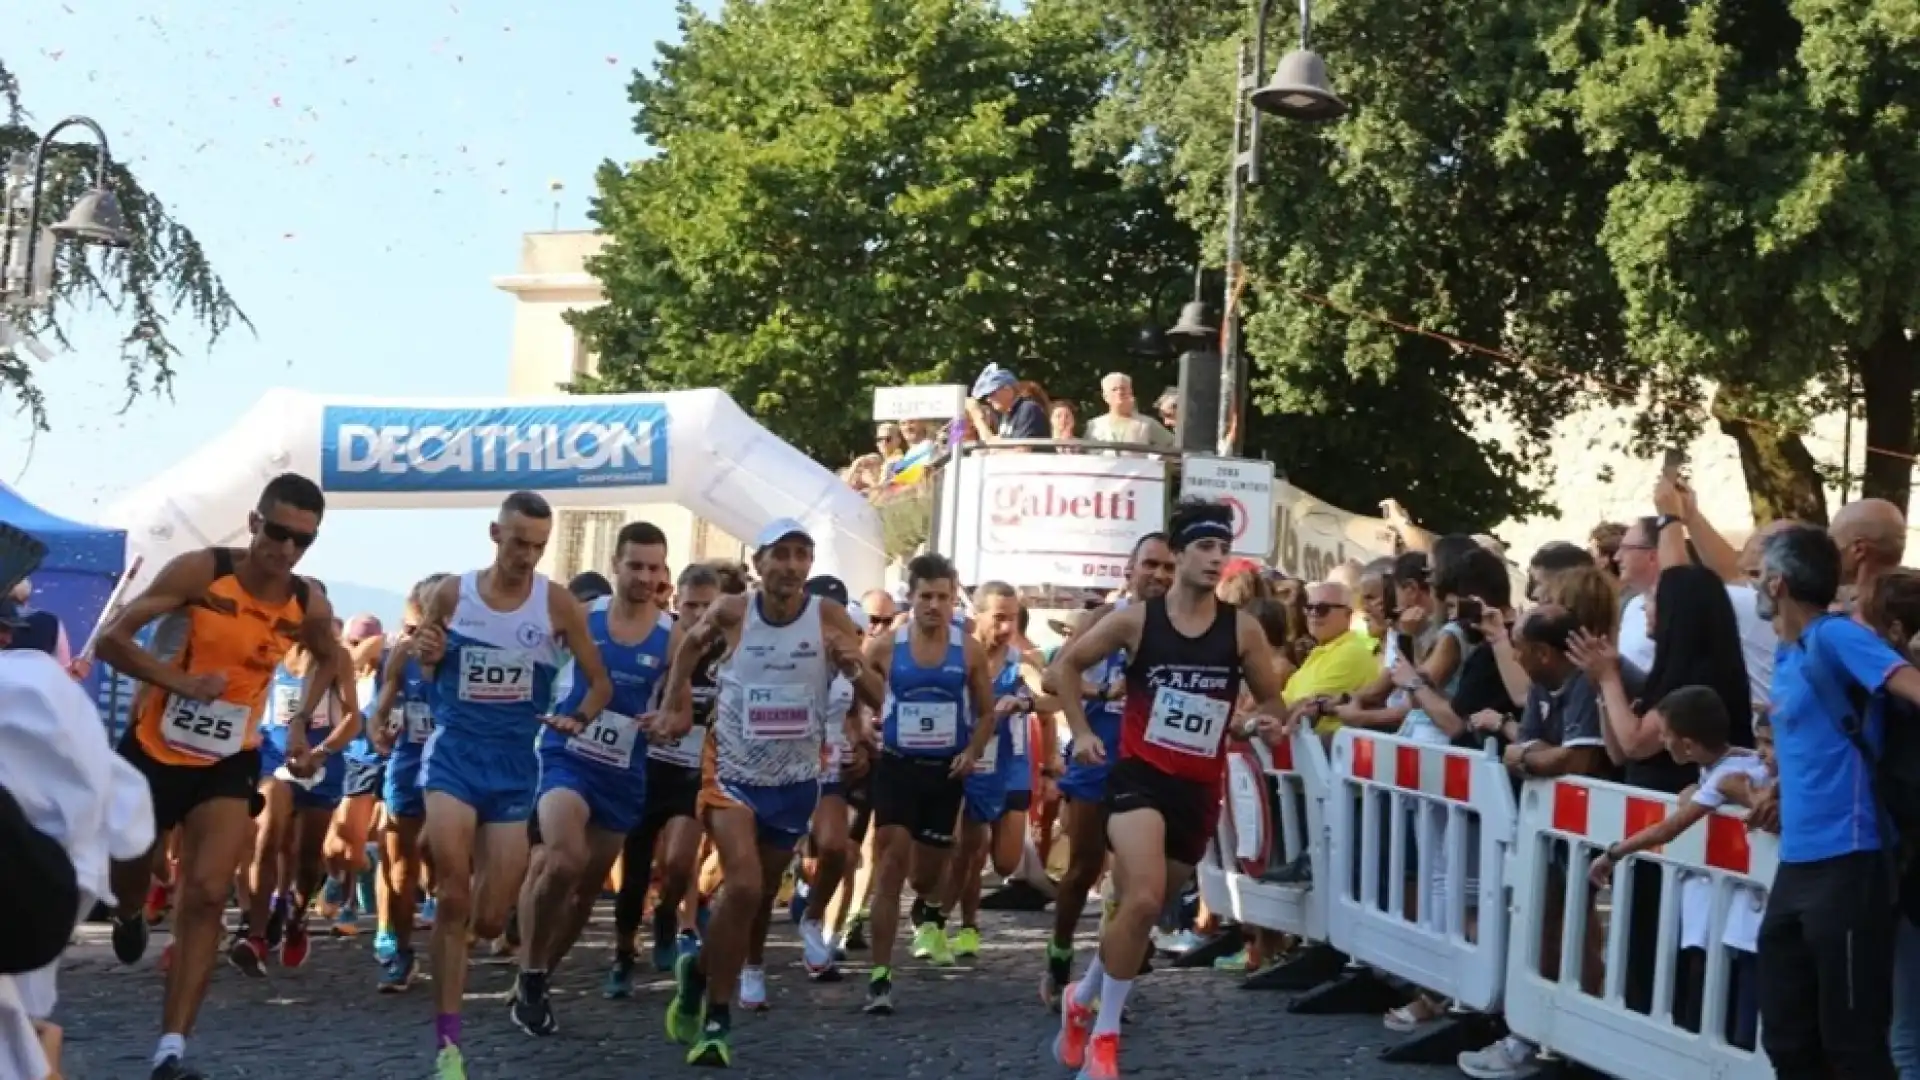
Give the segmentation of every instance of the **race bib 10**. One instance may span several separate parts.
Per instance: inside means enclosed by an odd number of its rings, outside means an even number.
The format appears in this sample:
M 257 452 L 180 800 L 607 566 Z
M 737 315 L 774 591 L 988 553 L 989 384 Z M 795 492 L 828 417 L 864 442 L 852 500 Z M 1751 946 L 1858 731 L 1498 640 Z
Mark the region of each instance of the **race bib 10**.
M 510 650 L 486 647 L 466 646 L 461 649 L 458 694 L 461 701 L 478 704 L 518 704 L 530 702 L 533 696 L 533 664 L 525 654 Z
M 1204 757 L 1214 757 L 1218 755 L 1230 715 L 1230 705 L 1227 701 L 1164 687 L 1156 691 L 1147 726 L 1146 736 L 1148 743 L 1181 753 Z
M 610 711 L 603 711 L 584 730 L 568 739 L 567 748 L 574 754 L 612 767 L 624 769 L 631 767 L 636 747 L 640 740 L 640 726 L 634 718 Z

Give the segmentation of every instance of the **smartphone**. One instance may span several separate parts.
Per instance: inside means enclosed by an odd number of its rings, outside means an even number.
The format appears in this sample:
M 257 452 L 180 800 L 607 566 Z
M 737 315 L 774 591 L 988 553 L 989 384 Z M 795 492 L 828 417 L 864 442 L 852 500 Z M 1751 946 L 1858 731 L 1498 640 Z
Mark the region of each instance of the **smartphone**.
M 1412 635 L 1400 631 L 1396 636 L 1396 649 L 1399 656 L 1406 659 L 1408 663 L 1415 663 L 1414 648 L 1414 641 Z
M 1669 448 L 1665 453 L 1663 461 L 1663 473 L 1670 476 L 1677 476 L 1685 467 L 1687 463 L 1687 456 L 1684 450 L 1677 448 Z
M 1455 615 L 1454 621 L 1468 627 L 1478 627 L 1482 620 L 1484 612 L 1481 602 L 1476 599 L 1461 599 L 1456 602 Z

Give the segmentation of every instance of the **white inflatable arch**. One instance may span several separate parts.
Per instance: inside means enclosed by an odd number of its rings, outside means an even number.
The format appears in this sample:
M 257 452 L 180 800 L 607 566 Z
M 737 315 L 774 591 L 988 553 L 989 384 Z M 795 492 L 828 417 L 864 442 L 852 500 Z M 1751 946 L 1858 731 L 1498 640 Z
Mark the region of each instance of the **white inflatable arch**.
M 490 508 L 514 490 L 537 490 L 557 506 L 600 507 L 639 503 L 679 504 L 737 537 L 750 540 L 765 524 L 785 516 L 806 524 L 816 541 L 816 572 L 836 574 L 855 592 L 882 587 L 885 558 L 878 515 L 868 502 L 827 469 L 758 425 L 726 393 L 712 389 L 653 394 L 517 399 L 430 399 L 334 398 L 281 389 L 270 392 L 231 428 L 109 509 L 108 520 L 127 531 L 129 566 L 139 556 L 144 579 L 183 551 L 243 543 L 249 514 L 265 481 L 288 470 L 316 479 L 327 496 L 329 508 Z

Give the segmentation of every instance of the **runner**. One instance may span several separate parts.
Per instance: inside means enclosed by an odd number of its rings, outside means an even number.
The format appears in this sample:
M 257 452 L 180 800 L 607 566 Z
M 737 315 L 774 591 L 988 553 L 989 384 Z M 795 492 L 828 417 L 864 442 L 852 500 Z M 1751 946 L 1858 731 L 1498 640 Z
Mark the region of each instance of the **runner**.
M 432 972 L 436 999 L 436 1066 L 441 1080 L 465 1080 L 460 1041 L 470 930 L 484 940 L 499 937 L 527 866 L 528 833 L 540 772 L 533 740 L 544 723 L 569 736 L 579 734 L 605 707 L 613 692 L 579 602 L 534 569 L 552 533 L 552 512 L 544 497 L 519 491 L 507 497 L 489 530 L 497 550 L 491 567 L 441 582 L 429 595 L 417 642 L 419 660 L 434 684 L 436 727 L 424 750 L 420 782 L 425 794 L 426 834 L 436 862 L 438 915 L 433 932 Z M 563 638 L 589 688 L 574 710 L 564 716 L 548 713 Z
M 345 786 L 342 766 L 333 760 L 359 732 L 348 672 L 348 659 L 336 638 L 329 642 L 334 662 L 325 668 L 334 684 L 323 688 L 322 702 L 303 725 L 296 718 L 320 667 L 311 653 L 296 644 L 276 671 L 261 729 L 259 792 L 261 803 L 243 915 L 227 954 L 231 964 L 250 977 L 263 977 L 273 938 L 277 940 L 281 965 L 293 970 L 303 966 L 309 954 L 308 907 L 324 883 L 323 846 Z M 312 748 L 297 755 L 296 746 Z
M 1052 935 L 1047 943 L 1047 970 L 1041 982 L 1041 998 L 1049 1008 L 1058 1007 L 1059 996 L 1071 979 L 1074 934 L 1088 898 L 1104 871 L 1107 859 L 1105 793 L 1109 764 L 1082 762 L 1068 746 L 1068 764 L 1056 784 L 1062 800 L 1062 834 L 1068 845 L 1068 864 L 1057 887 Z M 1172 585 L 1175 560 L 1164 533 L 1152 532 L 1138 540 L 1128 561 L 1126 594 L 1114 603 L 1094 609 L 1078 624 L 1081 635 L 1110 614 L 1164 596 Z M 1120 745 L 1120 720 L 1125 654 L 1115 654 L 1093 670 L 1080 692 L 1084 710 L 1103 746 Z M 1067 692 L 1064 686 L 1054 684 L 1049 676 L 1048 690 L 1058 696 Z
M 1149 947 L 1150 934 L 1168 895 L 1181 891 L 1204 853 L 1218 817 L 1224 777 L 1221 751 L 1243 677 L 1259 706 L 1238 733 L 1278 740 L 1285 711 L 1269 645 L 1256 619 L 1213 597 L 1233 536 L 1231 509 L 1222 503 L 1183 499 L 1172 514 L 1169 545 L 1175 556 L 1175 582 L 1167 595 L 1109 615 L 1068 643 L 1051 666 L 1057 685 L 1073 686 L 1114 653 L 1125 650 L 1128 660 L 1120 740 L 1107 783 L 1107 832 L 1120 906 L 1102 932 L 1101 948 L 1083 977 L 1063 994 L 1061 1030 L 1055 1042 L 1055 1056 L 1062 1065 L 1079 1068 L 1081 1080 L 1112 1080 L 1119 1075 L 1119 1032 L 1127 995 Z M 1077 695 L 1068 695 L 1061 703 L 1073 733 L 1074 758 L 1090 765 L 1109 760 L 1109 748 L 1093 728 Z
M 912 605 L 910 622 L 892 634 L 871 638 L 865 652 L 869 698 L 883 698 L 883 746 L 871 780 L 876 865 L 872 915 L 872 970 L 864 1011 L 881 1016 L 893 1012 L 891 958 L 897 934 L 902 887 L 910 881 L 913 887 L 912 924 L 918 928 L 915 945 L 925 944 L 934 964 L 951 964 L 937 895 L 952 855 L 953 835 L 964 797 L 963 782 L 997 736 L 993 678 L 983 646 L 963 630 L 953 614 L 959 578 L 951 562 L 938 554 L 922 554 L 908 564 L 908 584 Z
M 849 737 L 849 732 L 862 732 L 864 725 L 852 681 L 838 674 L 830 689 L 826 728 L 829 757 L 823 777 L 820 803 L 814 814 L 807 842 L 807 859 L 795 888 L 793 907 L 803 945 L 803 965 L 815 981 L 839 982 L 838 955 L 824 925 L 829 903 L 846 874 L 850 859 L 850 808 L 847 784 L 865 774 L 869 742 Z M 847 603 L 848 591 L 840 579 L 823 575 L 807 582 L 808 593 L 846 605 L 850 620 L 864 640 L 870 625 L 860 605 Z M 743 972 L 742 1003 L 752 1005 L 749 973 L 758 977 L 758 1001 L 765 1007 L 764 978 L 757 952 L 749 968 Z M 759 945 L 763 951 L 765 934 L 762 930 Z
M 844 788 L 852 814 L 849 830 L 850 847 L 855 847 L 852 871 L 843 875 L 842 883 L 832 901 L 830 937 L 836 944 L 836 955 L 840 949 L 863 949 L 868 947 L 866 932 L 873 881 L 875 832 L 871 827 L 872 812 L 871 801 L 872 766 L 879 739 L 878 718 L 868 706 L 856 701 L 861 717 L 855 728 L 867 734 L 865 763 L 856 760 L 857 775 L 847 777 L 843 768 Z M 898 608 L 890 593 L 875 589 L 863 594 L 859 602 L 867 621 L 866 637 L 891 637 Z
M 857 631 L 840 605 L 806 595 L 803 587 L 812 569 L 814 544 L 804 525 L 782 518 L 764 528 L 754 544 L 754 565 L 762 587 L 741 597 L 722 597 L 695 626 L 678 635 L 664 713 L 665 735 L 683 734 L 692 727 L 692 674 L 717 640 L 726 640 L 729 649 L 716 674 L 719 687 L 711 735 L 703 754 L 703 785 L 699 799 L 704 825 L 719 855 L 725 880 L 701 951 L 676 962 L 676 993 L 667 1010 L 669 1037 L 693 1044 L 687 1059 L 692 1064 L 727 1066 L 731 1058 L 731 1003 L 757 911 L 778 880 L 818 801 L 827 692 L 836 668 L 853 680 L 863 695 L 877 699 L 870 682 L 863 682 Z
M 961 927 L 950 944 L 952 958 L 978 957 L 981 945 L 978 924 L 982 874 L 990 853 L 996 874 L 1006 877 L 1018 867 L 1023 848 L 1029 781 L 1026 751 L 1028 719 L 1035 708 L 1054 709 L 1057 703 L 1043 693 L 1044 666 L 1037 653 L 1023 653 L 1017 644 L 1022 609 L 1013 586 L 993 580 L 974 589 L 974 636 L 985 652 L 987 669 L 994 673 L 993 698 L 999 732 L 965 780 L 961 832 L 943 890 L 941 911 L 960 911 Z M 937 957 L 947 951 L 944 928 L 932 927 L 928 952 Z M 1012 797 L 1017 773 L 1020 798 L 1016 808 Z M 916 940 L 915 956 L 920 956 L 920 942 Z
M 677 741 L 650 743 L 647 749 L 646 806 L 639 825 L 627 834 L 622 856 L 622 873 L 615 906 L 616 954 L 602 994 L 611 999 L 630 997 L 638 934 L 655 867 L 659 874 L 652 938 L 654 968 L 670 972 L 678 955 L 691 955 L 699 945 L 695 927 L 679 927 L 679 906 L 689 895 L 700 854 L 702 831 L 697 814 L 701 755 L 707 739 L 717 689 L 714 670 L 726 646 L 718 639 L 691 673 L 693 726 Z M 731 567 L 694 563 L 683 570 L 677 583 L 674 602 L 677 624 L 687 628 L 696 625 L 722 594 L 744 594 L 747 581 Z
M 290 472 L 268 482 L 249 518 L 250 542 L 244 549 L 207 548 L 176 557 L 102 630 L 98 658 L 141 684 L 119 752 L 147 777 L 152 793 L 157 835 L 180 827 L 173 933 L 179 949 L 166 975 L 161 1036 L 153 1058 L 152 1080 L 194 1080 L 202 1075 L 183 1064 L 187 1042 L 210 981 L 232 880 L 251 837 L 250 812 L 260 768 L 259 727 L 275 667 L 297 641 L 318 657 L 299 716 L 305 720 L 333 680 L 333 613 L 323 592 L 292 571 L 316 539 L 326 504 L 317 484 Z M 114 892 L 121 905 L 113 933 L 116 955 L 130 964 L 143 954 L 149 933 L 140 909 L 152 876 L 152 858 L 114 866 Z M 134 644 L 137 634 L 158 619 L 151 653 Z M 306 757 L 307 746 L 297 744 L 296 761 Z
M 357 936 L 360 915 L 377 910 L 372 858 L 368 846 L 384 780 L 385 754 L 375 744 L 374 735 L 385 719 L 370 713 L 378 697 L 378 677 L 387 642 L 380 621 L 368 613 L 349 619 L 343 633 L 358 702 L 361 708 L 359 731 L 347 746 L 337 767 L 342 772 L 342 799 L 334 815 L 323 853 L 328 870 L 322 898 L 322 914 L 335 919 L 332 929 L 337 936 Z
M 382 794 L 388 824 L 383 831 L 379 901 L 380 929 L 375 942 L 375 955 L 382 968 L 377 990 L 385 994 L 408 990 L 417 969 L 412 935 L 416 924 L 415 907 L 423 876 L 422 830 L 425 805 L 419 783 L 423 752 L 434 730 L 432 684 L 421 668 L 416 653 L 420 625 L 428 598 L 448 575 L 435 574 L 416 584 L 405 602 L 402 630 L 384 660 L 379 695 L 371 716 L 388 719 L 376 728 L 377 745 L 389 753 Z
M 535 853 L 518 902 L 523 935 L 521 964 L 510 1011 L 513 1022 L 529 1035 L 545 1036 L 558 1030 L 546 979 L 583 930 L 628 834 L 638 825 L 646 807 L 647 731 L 656 685 L 665 673 L 673 621 L 657 604 L 660 583 L 669 581 L 667 538 L 657 526 L 640 520 L 624 525 L 616 537 L 614 595 L 594 601 L 587 616 L 589 632 L 612 681 L 612 700 L 583 732 L 569 737 L 550 727 L 539 735 L 540 785 L 535 815 L 528 824 Z M 578 708 L 590 691 L 575 663 L 562 674 L 557 712 L 564 715 Z

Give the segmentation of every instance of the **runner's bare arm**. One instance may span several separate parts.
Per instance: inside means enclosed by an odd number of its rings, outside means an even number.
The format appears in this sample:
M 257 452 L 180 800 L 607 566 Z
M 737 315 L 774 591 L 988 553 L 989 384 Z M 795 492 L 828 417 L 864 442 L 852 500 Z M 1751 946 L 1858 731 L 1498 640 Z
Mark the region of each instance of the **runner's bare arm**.
M 998 735 L 998 720 L 997 699 L 994 693 L 994 674 L 989 665 L 986 650 L 975 637 L 968 635 L 965 640 L 966 673 L 970 698 L 975 714 L 973 728 L 967 749 L 970 760 L 978 760 Z
M 1256 705 L 1243 734 L 1250 737 L 1261 728 L 1261 718 L 1273 721 L 1290 715 L 1282 696 L 1283 684 L 1277 672 L 1273 651 L 1264 631 L 1256 619 L 1243 611 L 1238 614 L 1236 625 L 1237 641 L 1243 681 Z M 1274 728 L 1274 723 L 1267 723 L 1266 728 Z
M 377 634 L 353 644 L 347 647 L 351 663 L 348 670 L 357 672 L 374 663 L 387 646 L 387 637 L 383 634 Z
M 416 654 L 424 675 L 430 680 L 435 677 L 437 667 L 445 652 L 447 627 L 457 607 L 461 583 L 460 576 L 449 576 L 438 583 L 426 597 L 416 636 Z
M 826 656 L 839 668 L 841 674 L 857 679 L 859 672 L 848 670 L 851 665 L 861 663 L 863 635 L 855 625 L 844 606 L 829 600 L 822 600 L 821 605 L 821 619 Z
M 891 667 L 891 654 L 895 644 L 891 633 L 870 638 L 865 643 L 863 649 L 863 670 L 859 678 L 854 683 L 857 698 L 877 713 L 884 708 Z
M 384 753 L 391 750 L 395 733 L 385 721 L 394 707 L 400 693 L 406 663 L 410 654 L 410 637 L 403 633 L 396 641 L 388 655 L 381 677 L 381 687 L 375 707 L 367 716 L 373 741 Z
M 724 595 L 711 606 L 694 627 L 682 635 L 672 653 L 662 710 L 665 715 L 662 727 L 663 734 L 675 738 L 685 734 L 692 726 L 692 680 L 694 672 L 716 640 L 720 640 L 743 623 L 748 598 L 744 595 Z
M 586 675 L 589 686 L 573 717 L 581 726 L 592 722 L 612 701 L 612 683 L 606 667 L 591 634 L 584 606 L 569 592 L 563 589 L 548 589 L 549 617 L 556 634 L 566 641 L 578 670 Z
M 1022 654 L 1022 663 L 1020 671 L 1022 681 L 1033 696 L 1033 710 L 1039 712 L 1053 712 L 1059 709 L 1058 697 L 1045 689 L 1046 660 L 1037 649 L 1030 649 Z
M 308 599 L 300 629 L 300 643 L 311 656 L 306 676 L 303 699 L 294 719 L 303 723 L 289 723 L 290 735 L 296 731 L 304 733 L 304 721 L 310 719 L 324 703 L 327 694 L 334 691 L 344 673 L 342 667 L 344 649 L 333 632 L 333 609 L 322 585 L 308 578 Z
M 1049 687 L 1073 687 L 1083 684 L 1086 671 L 1115 653 L 1124 650 L 1131 652 L 1137 651 L 1144 623 L 1144 606 L 1135 605 L 1093 621 L 1059 651 L 1049 669 L 1052 678 Z M 1081 698 L 1077 695 L 1061 695 L 1058 703 L 1077 743 L 1085 743 L 1094 737 Z
M 183 670 L 158 660 L 135 643 L 136 636 L 151 623 L 165 615 L 178 612 L 204 595 L 214 580 L 215 558 L 212 550 L 201 550 L 178 556 L 163 567 L 146 589 L 120 610 L 104 628 L 96 647 L 98 658 L 132 678 L 182 696 L 194 696 L 199 691 Z

